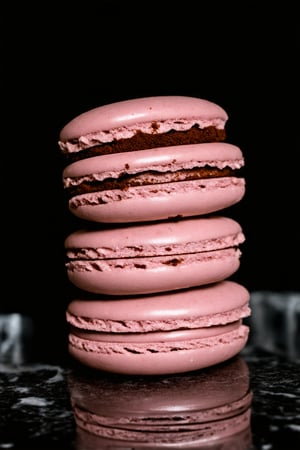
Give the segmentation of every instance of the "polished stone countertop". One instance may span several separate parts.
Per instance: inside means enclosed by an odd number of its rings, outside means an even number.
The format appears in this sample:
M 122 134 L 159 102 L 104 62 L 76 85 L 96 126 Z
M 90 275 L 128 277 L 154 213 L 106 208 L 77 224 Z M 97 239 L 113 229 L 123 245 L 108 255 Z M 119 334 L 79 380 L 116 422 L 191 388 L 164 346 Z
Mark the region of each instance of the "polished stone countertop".
M 75 370 L 72 364 L 67 361 L 66 365 L 30 364 L 14 365 L 0 364 L 0 449 L 27 450 L 77 450 L 76 429 L 69 393 L 68 382 L 68 376 Z M 249 449 L 256 449 L 267 450 L 274 449 L 291 450 L 300 448 L 300 364 L 284 357 L 260 351 L 255 351 L 249 346 L 240 354 L 249 367 L 251 388 L 253 393 L 253 398 L 251 408 L 251 439 L 252 443 Z

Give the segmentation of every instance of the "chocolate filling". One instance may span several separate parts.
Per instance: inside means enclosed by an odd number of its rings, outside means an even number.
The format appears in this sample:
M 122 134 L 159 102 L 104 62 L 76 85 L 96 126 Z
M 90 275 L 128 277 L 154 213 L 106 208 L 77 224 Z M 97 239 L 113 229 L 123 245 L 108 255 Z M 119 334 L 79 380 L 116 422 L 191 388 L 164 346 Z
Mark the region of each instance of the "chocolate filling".
M 200 129 L 198 125 L 195 125 L 187 131 L 179 131 L 171 130 L 165 133 L 157 133 L 149 134 L 138 131 L 135 135 L 130 138 L 117 140 L 112 142 L 99 144 L 73 153 L 66 153 L 67 165 L 78 160 L 99 155 L 111 154 L 132 151 L 162 147 L 200 143 L 211 142 L 217 142 L 225 140 L 226 136 L 226 133 L 224 129 L 218 129 L 212 126 Z M 73 139 L 72 142 L 76 143 L 78 139 Z
M 221 169 L 205 166 L 205 167 L 189 169 L 182 169 L 175 172 L 166 172 L 146 171 L 140 174 L 134 175 L 123 174 L 117 179 L 110 178 L 102 181 L 92 180 L 94 181 L 85 180 L 79 185 L 70 187 L 65 190 L 67 197 L 71 198 L 76 195 L 107 190 L 111 190 L 116 189 L 125 190 L 130 187 L 159 184 L 173 182 L 212 178 L 234 176 L 236 171 L 228 167 Z

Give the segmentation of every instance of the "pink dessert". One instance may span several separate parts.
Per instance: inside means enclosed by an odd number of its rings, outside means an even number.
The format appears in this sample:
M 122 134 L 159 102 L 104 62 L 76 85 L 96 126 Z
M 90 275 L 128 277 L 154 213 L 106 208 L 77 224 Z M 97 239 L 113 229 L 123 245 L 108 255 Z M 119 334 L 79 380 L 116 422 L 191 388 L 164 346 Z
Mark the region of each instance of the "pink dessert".
M 133 138 L 138 133 L 147 136 L 158 136 L 173 132 L 186 132 L 193 128 L 196 134 L 201 134 L 201 130 L 207 130 L 202 133 L 204 142 L 205 134 L 214 133 L 215 137 L 209 140 L 221 140 L 225 138 L 224 128 L 228 118 L 227 113 L 219 105 L 207 100 L 183 96 L 156 96 L 122 101 L 98 107 L 83 113 L 71 120 L 61 131 L 59 137 L 59 146 L 64 154 L 83 153 L 77 157 L 86 157 L 85 149 L 94 148 L 93 154 L 98 153 L 112 153 L 114 149 L 95 149 L 109 143 L 117 146 L 116 142 Z
M 69 208 L 74 215 L 87 220 L 102 222 L 135 222 L 145 220 L 158 220 L 178 216 L 183 217 L 209 213 L 232 205 L 241 200 L 245 192 L 245 179 L 234 175 L 245 163 L 240 149 L 234 145 L 219 142 L 166 147 L 93 157 L 75 162 L 66 167 L 63 173 L 63 184 L 69 200 Z
M 171 291 L 161 294 L 120 298 L 116 297 L 91 300 L 83 299 L 73 300 L 68 307 L 66 314 L 67 321 L 70 325 L 69 342 L 69 350 L 71 355 L 82 364 L 99 370 L 117 373 L 150 375 L 186 372 L 210 366 L 227 360 L 241 351 L 247 342 L 249 330 L 242 320 L 250 315 L 249 300 L 249 293 L 245 287 L 232 281 L 226 280 L 221 282 L 185 290 Z
M 239 268 L 241 252 L 238 246 L 243 243 L 245 238 L 240 225 L 231 218 L 218 216 L 189 218 L 164 222 L 144 223 L 137 225 L 101 228 L 93 230 L 77 230 L 65 239 L 65 248 L 68 261 L 66 265 L 69 280 L 80 289 L 96 294 L 123 295 L 145 294 L 179 289 L 206 284 L 222 280 L 230 276 Z
M 240 170 L 244 165 L 244 160 L 241 150 L 236 146 L 222 142 L 225 138 L 225 124 L 227 120 L 227 114 L 221 107 L 209 101 L 197 98 L 180 96 L 164 96 L 136 99 L 115 103 L 90 110 L 78 116 L 65 126 L 61 132 L 59 144 L 66 159 L 66 166 L 63 175 L 63 183 L 71 213 L 80 218 L 94 222 L 117 223 L 162 220 L 174 217 L 184 217 L 210 213 L 231 206 L 243 198 L 245 191 L 245 180 L 240 174 Z
M 142 377 L 118 377 L 113 375 L 107 376 L 103 374 L 93 375 L 71 373 L 68 379 L 71 402 L 77 427 L 77 439 L 78 449 L 91 450 L 98 448 L 201 448 L 232 450 L 234 448 L 245 450 L 250 448 L 251 438 L 250 422 L 252 396 L 248 366 L 242 358 L 236 357 L 216 367 L 179 375 L 150 377 L 146 379 Z

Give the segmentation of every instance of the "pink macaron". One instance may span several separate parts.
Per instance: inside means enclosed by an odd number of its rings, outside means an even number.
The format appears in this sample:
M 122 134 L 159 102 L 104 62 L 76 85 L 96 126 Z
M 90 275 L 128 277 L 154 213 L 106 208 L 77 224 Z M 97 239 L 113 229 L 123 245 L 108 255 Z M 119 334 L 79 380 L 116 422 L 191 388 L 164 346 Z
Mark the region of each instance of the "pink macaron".
M 231 206 L 243 198 L 245 191 L 245 180 L 239 173 L 244 164 L 243 154 L 237 146 L 222 142 L 225 138 L 225 124 L 228 118 L 226 112 L 216 104 L 199 98 L 179 96 L 163 96 L 136 99 L 115 103 L 90 110 L 78 116 L 65 126 L 61 132 L 59 144 L 66 159 L 67 163 L 63 173 L 63 183 L 70 211 L 79 218 L 95 222 L 119 223 L 160 220 L 176 217 L 184 217 L 210 213 Z
M 239 223 L 229 217 L 217 216 L 201 216 L 178 220 L 174 220 L 126 225 L 93 229 L 80 229 L 70 234 L 65 241 L 65 247 L 67 260 L 66 267 L 68 278 L 77 288 L 96 294 L 121 295 L 131 295 L 153 293 L 186 288 L 215 282 L 228 278 L 239 268 L 241 252 L 239 245 L 244 242 L 245 237 Z
M 180 143 L 193 143 L 217 141 L 222 141 L 226 138 L 225 127 L 228 117 L 225 110 L 213 102 L 203 99 L 185 96 L 154 96 L 127 100 L 113 103 L 94 108 L 79 115 L 66 124 L 60 132 L 59 139 L 59 146 L 68 161 L 72 161 L 96 155 L 119 153 L 163 146 L 176 145 Z
M 151 375 L 188 372 L 217 364 L 227 360 L 240 352 L 246 344 L 249 332 L 248 326 L 243 323 L 243 318 L 250 316 L 249 300 L 250 296 L 248 290 L 236 282 L 227 280 L 205 286 L 144 296 L 101 298 L 90 300 L 79 298 L 70 302 L 66 314 L 66 319 L 70 326 L 69 341 L 69 351 L 73 358 L 86 366 L 96 369 L 113 373 Z
M 178 375 L 166 375 L 154 377 L 120 376 L 112 374 L 96 374 L 73 370 L 68 375 L 68 386 L 76 427 L 76 449 L 89 450 L 109 448 L 133 449 L 146 448 L 165 448 L 225 450 L 248 450 L 251 446 L 251 432 L 250 427 L 252 395 L 249 369 L 245 361 L 239 356 L 215 367 Z
M 232 205 L 241 200 L 245 192 L 245 179 L 235 175 L 244 164 L 243 156 L 239 148 L 231 144 L 218 142 L 214 143 L 194 144 L 159 148 L 93 157 L 75 162 L 66 167 L 63 173 L 63 184 L 67 195 L 69 208 L 72 213 L 82 219 L 99 222 L 132 222 L 157 220 L 175 217 L 183 217 L 204 214 L 223 209 Z

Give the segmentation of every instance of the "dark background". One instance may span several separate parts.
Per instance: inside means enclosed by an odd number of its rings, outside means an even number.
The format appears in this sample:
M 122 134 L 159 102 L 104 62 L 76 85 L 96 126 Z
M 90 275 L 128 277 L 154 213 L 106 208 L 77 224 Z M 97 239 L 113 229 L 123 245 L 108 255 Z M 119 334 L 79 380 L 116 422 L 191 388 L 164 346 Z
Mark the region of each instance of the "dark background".
M 251 290 L 300 290 L 299 271 L 300 230 L 299 225 L 299 111 L 298 107 L 299 59 L 299 25 L 296 2 L 228 1 L 184 1 L 180 3 L 160 0 L 148 2 L 120 1 L 74 2 L 70 5 L 48 6 L 44 4 L 10 6 L 2 16 L 2 144 L 1 181 L 2 275 L 3 292 L 0 305 L 0 312 L 21 312 L 33 318 L 41 347 L 49 335 L 53 341 L 47 348 L 47 359 L 64 350 L 65 322 L 64 312 L 69 298 L 69 288 L 64 267 L 63 239 L 77 224 L 67 211 L 61 184 L 62 161 L 57 142 L 60 129 L 75 116 L 91 108 L 110 102 L 151 95 L 184 95 L 200 97 L 216 102 L 226 110 L 229 116 L 227 127 L 227 141 L 240 146 L 245 156 L 247 192 L 243 200 L 228 212 L 242 224 L 246 238 L 242 251 L 241 267 L 234 278 Z

